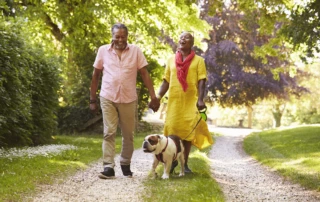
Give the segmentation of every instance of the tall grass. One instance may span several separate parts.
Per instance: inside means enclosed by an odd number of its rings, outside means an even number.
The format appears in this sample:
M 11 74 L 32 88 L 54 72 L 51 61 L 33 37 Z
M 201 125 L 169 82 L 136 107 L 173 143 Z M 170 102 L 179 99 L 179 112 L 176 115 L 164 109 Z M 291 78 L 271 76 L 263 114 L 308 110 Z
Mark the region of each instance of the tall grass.
M 320 191 L 320 125 L 311 125 L 309 126 L 303 126 L 292 128 L 270 130 L 259 133 L 252 134 L 246 137 L 244 141 L 244 147 L 245 151 L 259 161 L 277 171 L 294 182 L 299 183 L 307 188 Z

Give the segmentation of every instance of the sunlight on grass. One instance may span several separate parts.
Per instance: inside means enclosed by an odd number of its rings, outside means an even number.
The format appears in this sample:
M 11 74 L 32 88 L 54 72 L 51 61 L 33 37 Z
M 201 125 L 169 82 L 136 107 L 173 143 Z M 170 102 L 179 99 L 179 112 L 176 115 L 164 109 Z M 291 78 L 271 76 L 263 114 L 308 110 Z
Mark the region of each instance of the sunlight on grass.
M 313 125 L 309 126 L 291 127 L 289 128 L 275 129 L 252 134 L 246 137 L 244 141 L 244 147 L 245 151 L 256 159 L 276 170 L 283 175 L 290 178 L 291 180 L 300 184 L 308 188 L 320 191 L 320 125 Z
M 85 168 L 87 167 L 86 164 L 82 163 L 83 162 L 71 161 L 66 161 L 52 160 L 47 161 L 54 166 L 58 165 L 56 164 L 61 165 L 67 166 L 70 165 L 76 165 L 76 166 L 81 168 Z
M 210 161 L 206 154 L 211 148 L 207 148 L 206 150 L 200 151 L 193 148 L 193 151 L 190 153 L 189 166 L 193 171 L 193 174 L 187 174 L 183 177 L 179 177 L 178 174 L 180 169 L 180 165 L 175 169 L 175 173 L 171 175 L 169 180 L 165 180 L 161 179 L 163 171 L 163 165 L 157 167 L 158 178 L 153 180 L 151 174 L 149 177 L 144 183 L 146 188 L 146 193 L 150 193 L 147 195 L 143 195 L 144 201 L 148 201 L 152 202 L 157 201 L 178 201 L 176 202 L 194 201 L 223 202 L 224 198 L 223 194 L 219 186 L 215 180 L 211 176 L 210 168 L 209 163 Z

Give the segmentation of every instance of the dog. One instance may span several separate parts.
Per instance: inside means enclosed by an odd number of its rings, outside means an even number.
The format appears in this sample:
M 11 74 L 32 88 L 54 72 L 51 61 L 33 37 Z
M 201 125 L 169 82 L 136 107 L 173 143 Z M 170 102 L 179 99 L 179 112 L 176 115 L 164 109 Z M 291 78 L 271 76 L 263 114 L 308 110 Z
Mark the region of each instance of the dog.
M 184 156 L 184 147 L 182 141 L 179 137 L 175 135 L 171 135 L 167 137 L 163 135 L 162 135 L 152 134 L 154 135 L 149 135 L 145 137 L 144 141 L 142 146 L 145 153 L 153 153 L 154 155 L 154 160 L 152 166 L 152 173 L 154 178 L 156 178 L 157 177 L 156 168 L 158 166 L 159 162 L 162 162 L 164 166 L 164 172 L 162 176 L 162 179 L 169 179 L 169 174 L 172 164 L 173 161 L 177 160 L 180 164 L 181 168 L 179 176 L 184 176 L 184 165 L 185 161 Z

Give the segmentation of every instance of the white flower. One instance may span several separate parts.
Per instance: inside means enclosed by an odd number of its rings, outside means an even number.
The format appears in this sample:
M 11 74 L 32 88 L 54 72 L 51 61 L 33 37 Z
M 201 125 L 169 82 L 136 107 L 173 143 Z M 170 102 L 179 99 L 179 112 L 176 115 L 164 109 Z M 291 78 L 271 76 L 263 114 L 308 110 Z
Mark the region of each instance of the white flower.
M 71 145 L 67 145 L 59 144 L 61 145 L 55 144 L 51 144 L 53 145 L 48 145 L 33 147 L 16 148 L 12 148 L 8 150 L 1 148 L 0 149 L 0 158 L 6 158 L 23 157 L 28 156 L 26 157 L 31 158 L 37 156 L 47 156 L 60 153 L 61 152 L 67 150 L 75 150 L 78 148 L 75 146 Z

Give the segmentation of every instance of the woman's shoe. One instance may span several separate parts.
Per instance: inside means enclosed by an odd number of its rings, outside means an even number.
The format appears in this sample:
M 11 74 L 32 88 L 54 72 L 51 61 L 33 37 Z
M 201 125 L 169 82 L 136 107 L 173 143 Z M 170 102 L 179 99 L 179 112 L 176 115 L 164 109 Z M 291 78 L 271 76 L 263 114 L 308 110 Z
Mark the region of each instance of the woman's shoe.
M 186 163 L 184 167 L 185 169 L 185 173 L 193 173 L 191 169 L 189 168 L 187 164 Z
M 172 165 L 170 170 L 170 174 L 172 174 L 175 168 L 178 164 L 178 161 L 176 160 L 172 162 Z

